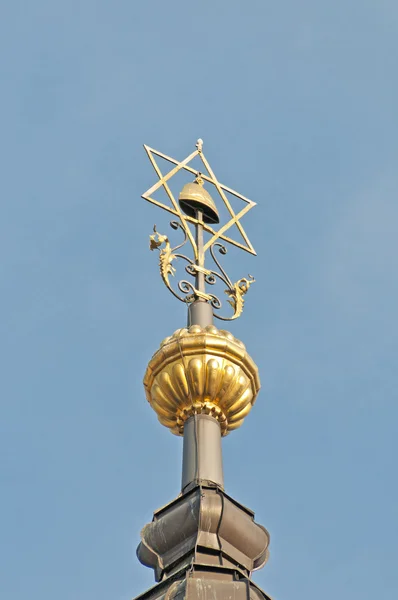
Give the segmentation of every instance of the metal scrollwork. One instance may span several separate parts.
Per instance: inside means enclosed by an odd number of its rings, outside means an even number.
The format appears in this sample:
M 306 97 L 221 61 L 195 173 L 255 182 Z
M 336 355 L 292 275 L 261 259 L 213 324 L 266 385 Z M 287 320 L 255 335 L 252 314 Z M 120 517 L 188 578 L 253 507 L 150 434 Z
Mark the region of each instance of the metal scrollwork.
M 209 302 L 215 311 L 222 309 L 222 301 L 215 295 L 200 291 L 190 282 L 186 280 L 179 280 L 177 286 L 183 297 L 172 288 L 170 281 L 170 276 L 175 276 L 176 268 L 172 263 L 177 259 L 181 259 L 187 262 L 185 270 L 190 276 L 195 277 L 199 273 L 203 273 L 205 281 L 208 285 L 215 285 L 218 279 L 227 286 L 225 293 L 228 297 L 228 302 L 234 311 L 231 317 L 220 316 L 216 311 L 213 315 L 220 320 L 229 321 L 238 318 L 242 312 L 244 304 L 244 296 L 247 292 L 251 284 L 255 282 L 254 277 L 250 275 L 246 278 L 241 278 L 233 284 L 215 254 L 216 248 L 221 255 L 227 254 L 227 248 L 222 244 L 218 242 L 213 243 L 209 248 L 213 260 L 219 270 L 206 269 L 196 264 L 192 259 L 176 251 L 183 247 L 187 241 L 187 233 L 180 223 L 172 220 L 169 225 L 175 230 L 180 229 L 184 232 L 184 240 L 178 245 L 172 248 L 167 235 L 163 235 L 158 232 L 155 225 L 153 229 L 154 233 L 150 235 L 150 250 L 159 249 L 159 264 L 161 277 L 166 286 L 173 295 L 181 301 L 189 304 L 199 298 Z
M 244 302 L 243 296 L 246 294 L 250 286 L 255 280 L 253 276 L 249 275 L 249 279 L 243 278 L 232 284 L 232 282 L 216 257 L 215 253 L 215 249 L 218 248 L 219 253 L 223 255 L 227 255 L 227 249 L 223 244 L 216 242 L 210 246 L 210 253 L 220 272 L 211 270 L 212 275 L 220 279 L 227 287 L 225 292 L 229 298 L 228 302 L 234 310 L 232 317 L 224 317 L 214 312 L 214 316 L 219 319 L 226 321 L 233 320 L 239 317 L 243 310 Z

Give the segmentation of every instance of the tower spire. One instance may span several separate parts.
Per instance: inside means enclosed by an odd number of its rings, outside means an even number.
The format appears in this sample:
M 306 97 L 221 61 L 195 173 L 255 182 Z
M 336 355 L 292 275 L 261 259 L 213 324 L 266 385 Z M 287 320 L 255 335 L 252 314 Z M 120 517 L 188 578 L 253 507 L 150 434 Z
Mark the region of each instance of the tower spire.
M 245 295 L 255 278 L 249 276 L 233 283 L 220 263 L 215 251 L 224 256 L 228 250 L 221 240 L 255 255 L 254 250 L 239 220 L 256 204 L 218 182 L 203 153 L 203 141 L 199 138 L 194 152 L 180 162 L 145 145 L 145 149 L 159 178 L 158 182 L 143 194 L 143 198 L 176 216 L 178 220 L 169 222 L 173 230 L 183 232 L 183 241 L 172 248 L 167 235 L 159 233 L 155 226 L 150 238 L 150 250 L 159 250 L 160 274 L 165 285 L 174 296 L 188 305 L 187 327 L 179 329 L 164 340 L 149 362 L 144 378 L 145 393 L 160 422 L 176 435 L 183 436 L 183 456 L 181 494 L 165 507 L 154 513 L 153 521 L 143 528 L 137 554 L 140 561 L 154 570 L 157 585 L 138 598 L 147 599 L 200 599 L 209 593 L 215 598 L 269 598 L 251 582 L 251 571 L 262 567 L 268 559 L 269 533 L 262 527 L 254 522 L 254 514 L 227 495 L 224 489 L 221 444 L 222 437 L 239 427 L 252 408 L 260 388 L 257 366 L 247 352 L 244 344 L 225 329 L 218 329 L 214 324 L 214 317 L 226 321 L 237 319 L 242 313 Z M 195 180 L 184 185 L 176 202 L 168 182 L 175 174 L 183 170 L 195 175 Z M 225 286 L 232 314 L 221 314 L 222 301 L 208 289 L 219 281 Z M 204 183 L 213 185 L 230 216 L 229 220 L 215 229 L 220 220 L 218 208 Z M 182 263 L 193 280 L 181 280 L 173 287 L 177 266 Z M 226 194 L 232 194 L 244 202 L 244 208 L 235 214 Z M 156 161 L 156 155 L 176 165 L 164 176 Z M 160 203 L 152 196 L 162 185 L 170 201 L 169 205 Z M 237 228 L 245 244 L 226 235 L 233 226 Z M 198 156 L 207 174 L 191 168 L 190 163 Z M 186 244 L 191 247 L 191 257 L 179 251 Z M 215 266 L 209 266 L 205 261 L 207 251 Z

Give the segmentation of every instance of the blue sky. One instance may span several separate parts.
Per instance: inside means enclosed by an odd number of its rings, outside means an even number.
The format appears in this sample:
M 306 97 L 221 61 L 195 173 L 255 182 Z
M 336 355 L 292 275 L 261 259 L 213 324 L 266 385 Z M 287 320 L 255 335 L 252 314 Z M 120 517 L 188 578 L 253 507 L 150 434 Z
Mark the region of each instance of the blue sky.
M 204 138 L 206 155 L 220 180 L 258 203 L 243 221 L 259 256 L 231 251 L 224 261 L 232 278 L 255 274 L 243 317 L 229 328 L 244 342 L 259 365 L 263 388 L 246 423 L 223 442 L 226 491 L 256 512 L 256 519 L 271 532 L 270 561 L 253 579 L 276 599 L 396 599 L 398 593 L 397 540 L 398 530 L 397 436 L 398 98 L 398 8 L 395 1 L 282 2 L 221 0 L 197 2 L 66 1 L 1 2 L 0 34 L 1 136 L 1 355 L 0 506 L 1 510 L 0 589 L 7 600 L 128 600 L 153 584 L 152 573 L 134 558 L 140 530 L 155 510 L 179 494 L 182 442 L 160 426 L 145 399 L 141 381 L 147 362 L 161 340 L 185 323 L 185 308 L 168 294 L 158 275 L 156 256 L 148 251 L 148 236 L 155 221 L 160 231 L 167 229 L 168 217 L 139 198 L 157 179 L 142 148 L 143 142 L 181 160 L 192 150 L 198 137 Z

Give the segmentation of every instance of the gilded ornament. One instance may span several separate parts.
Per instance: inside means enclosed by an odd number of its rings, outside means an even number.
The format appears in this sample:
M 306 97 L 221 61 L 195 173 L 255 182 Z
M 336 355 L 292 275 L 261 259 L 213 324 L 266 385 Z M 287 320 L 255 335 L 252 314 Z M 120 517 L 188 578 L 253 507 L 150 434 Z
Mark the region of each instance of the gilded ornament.
M 244 303 L 244 299 L 243 297 L 247 292 L 251 284 L 255 282 L 254 276 L 249 275 L 250 279 L 242 278 L 232 285 L 232 289 L 228 288 L 225 292 L 229 297 L 228 303 L 233 307 L 234 313 L 233 318 L 238 318 L 243 311 Z
M 172 251 L 168 237 L 165 235 L 159 234 L 156 230 L 156 224 L 153 229 L 154 233 L 150 237 L 150 250 L 160 249 L 159 253 L 159 264 L 161 276 L 166 286 L 170 289 L 169 276 L 170 275 L 174 276 L 175 272 L 175 268 L 171 264 L 176 257 L 172 252 Z M 164 243 L 164 248 L 160 248 Z
M 247 353 L 245 346 L 230 333 L 212 326 L 202 327 L 194 325 L 186 329 L 179 329 L 171 336 L 165 339 L 149 363 L 144 379 L 144 385 L 148 401 L 157 414 L 159 421 L 177 435 L 183 435 L 185 421 L 194 414 L 209 414 L 219 421 L 223 436 L 240 426 L 252 407 L 260 388 L 260 383 L 257 366 Z
M 225 241 L 252 254 L 256 254 L 240 222 L 242 218 L 256 203 L 220 183 L 215 176 L 203 153 L 203 140 L 199 139 L 196 144 L 196 150 L 180 162 L 145 145 L 145 150 L 160 180 L 143 194 L 143 198 L 176 216 L 179 220 L 170 222 L 172 229 L 180 229 L 184 234 L 184 239 L 181 244 L 172 248 L 167 235 L 158 234 L 155 226 L 150 238 L 150 250 L 159 249 L 160 272 L 163 281 L 171 293 L 179 300 L 189 304 L 198 300 L 204 300 L 212 306 L 214 317 L 226 321 L 233 320 L 239 317 L 242 312 L 244 304 L 244 296 L 254 281 L 253 277 L 243 278 L 233 283 L 215 256 L 215 250 L 224 255 L 228 250 L 219 240 Z M 228 302 L 235 312 L 230 316 L 222 316 L 218 311 L 223 307 L 220 298 L 206 290 L 206 285 L 212 286 L 219 280 L 227 286 Z M 180 193 L 177 201 L 168 183 L 177 173 L 184 172 L 195 173 L 195 180 L 185 184 Z M 205 182 L 210 183 L 219 195 L 230 218 L 217 229 L 211 227 L 220 223 L 218 207 L 209 192 L 204 186 Z M 177 286 L 182 295 L 172 287 L 170 277 L 176 274 L 175 264 L 182 264 L 176 260 L 185 261 L 185 271 L 195 279 L 195 283 L 185 280 L 178 281 Z M 156 161 L 157 156 L 175 165 L 167 174 L 163 175 Z M 241 200 L 246 205 L 236 215 L 227 196 L 232 195 Z M 152 195 L 161 188 L 165 190 L 171 205 L 164 204 L 155 199 Z M 236 226 L 244 242 L 243 244 L 226 235 L 227 230 Z M 192 168 L 189 164 L 193 159 L 200 159 L 208 175 Z M 189 257 L 176 251 L 188 242 L 192 247 L 193 258 Z M 205 267 L 205 255 L 208 250 L 217 268 L 210 269 Z M 205 240 L 204 233 L 210 234 L 210 239 Z M 193 224 L 195 231 L 190 230 Z

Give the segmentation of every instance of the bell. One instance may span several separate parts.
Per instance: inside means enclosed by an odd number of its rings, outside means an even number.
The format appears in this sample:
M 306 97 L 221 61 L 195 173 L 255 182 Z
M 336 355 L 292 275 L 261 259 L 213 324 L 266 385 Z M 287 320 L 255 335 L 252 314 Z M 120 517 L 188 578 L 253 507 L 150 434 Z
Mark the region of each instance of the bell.
M 189 183 L 184 186 L 179 196 L 179 203 L 182 210 L 190 217 L 196 217 L 197 211 L 202 211 L 203 215 L 203 223 L 219 223 L 219 215 L 215 204 L 208 191 L 203 186 L 203 181 L 199 174 L 195 181 Z

